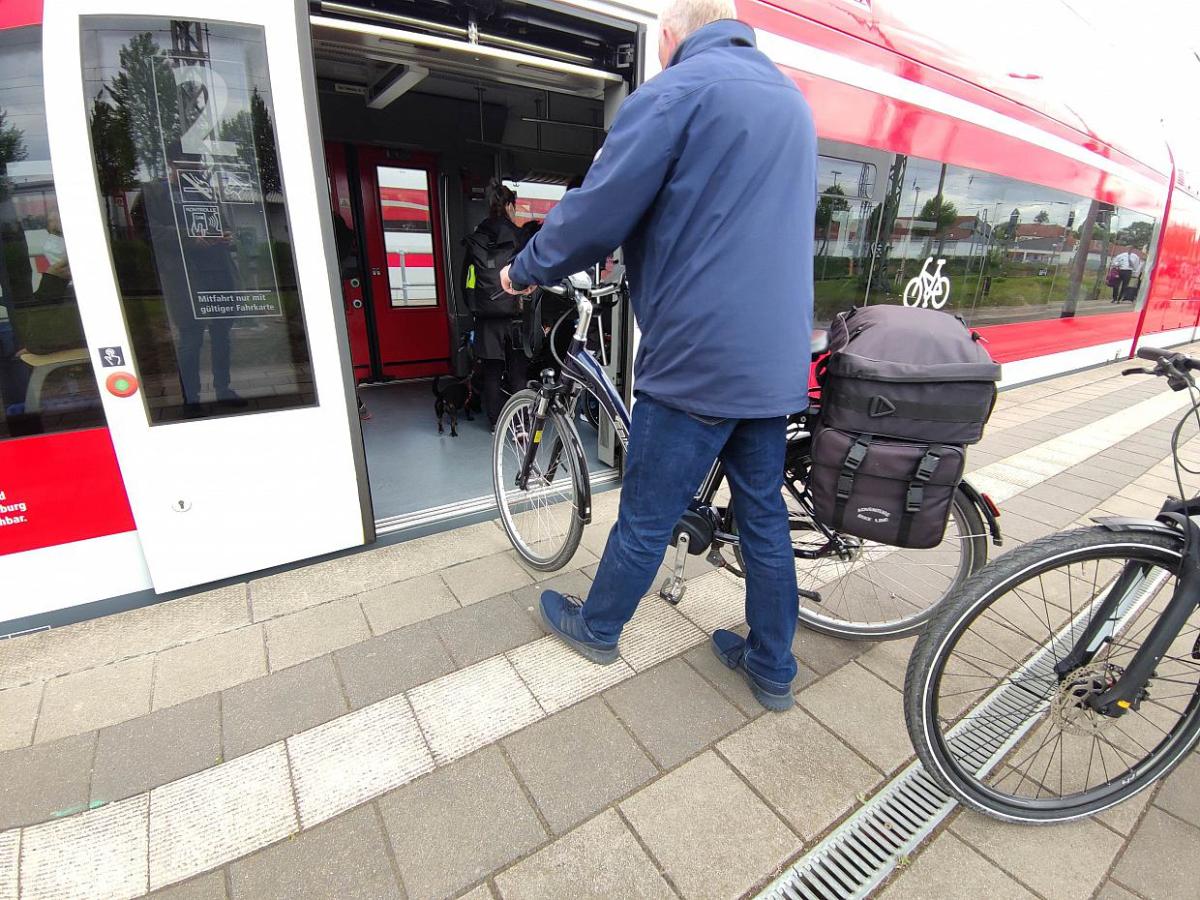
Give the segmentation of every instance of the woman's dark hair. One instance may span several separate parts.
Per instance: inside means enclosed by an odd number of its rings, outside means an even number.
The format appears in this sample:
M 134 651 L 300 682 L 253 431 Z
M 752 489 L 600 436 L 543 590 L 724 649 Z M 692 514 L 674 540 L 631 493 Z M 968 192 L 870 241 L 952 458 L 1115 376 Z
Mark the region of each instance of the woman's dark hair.
M 488 183 L 485 194 L 487 200 L 490 217 L 502 217 L 507 215 L 507 207 L 516 203 L 516 193 L 505 185 L 497 178 L 493 178 Z

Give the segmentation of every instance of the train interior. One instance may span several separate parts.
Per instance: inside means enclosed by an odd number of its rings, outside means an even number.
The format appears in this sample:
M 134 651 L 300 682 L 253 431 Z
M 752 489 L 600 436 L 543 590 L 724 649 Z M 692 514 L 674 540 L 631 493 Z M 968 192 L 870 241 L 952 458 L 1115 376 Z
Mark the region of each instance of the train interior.
M 473 319 L 466 302 L 465 239 L 487 215 L 486 186 L 498 178 L 517 193 L 515 224 L 540 221 L 589 165 L 602 142 L 608 121 L 633 85 L 638 35 L 628 24 L 579 20 L 531 5 L 488 10 L 462 3 L 392 4 L 365 10 L 325 2 L 311 24 L 322 129 L 345 309 L 377 529 L 385 533 L 484 510 L 490 502 L 492 437 L 481 402 L 482 377 Z M 590 343 L 618 384 L 629 346 L 630 314 L 620 308 L 597 322 Z M 615 440 L 610 424 L 580 415 L 577 425 L 588 449 L 593 481 L 615 478 Z M 463 383 L 471 385 L 469 408 L 439 424 L 435 411 L 438 395 Z M 543 334 L 543 347 L 529 362 L 529 378 L 554 361 Z M 539 322 L 552 326 L 562 315 L 544 299 Z M 532 334 L 535 322 L 527 316 L 523 333 Z

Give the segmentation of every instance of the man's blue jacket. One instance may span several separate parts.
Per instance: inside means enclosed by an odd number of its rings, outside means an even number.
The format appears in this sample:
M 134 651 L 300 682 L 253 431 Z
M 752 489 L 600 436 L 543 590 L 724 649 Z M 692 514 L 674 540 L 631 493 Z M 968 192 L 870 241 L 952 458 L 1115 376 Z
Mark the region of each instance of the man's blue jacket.
M 641 340 L 635 365 L 635 390 L 681 411 L 715 417 L 766 418 L 803 410 L 807 405 L 812 315 L 812 264 L 816 190 L 816 139 L 810 109 L 800 92 L 755 45 L 753 29 L 736 20 L 721 20 L 700 28 L 682 43 L 666 69 L 634 92 L 620 108 L 604 145 L 581 188 L 567 193 L 513 264 L 509 276 L 518 284 L 551 284 L 600 260 L 617 246 L 623 246 Z

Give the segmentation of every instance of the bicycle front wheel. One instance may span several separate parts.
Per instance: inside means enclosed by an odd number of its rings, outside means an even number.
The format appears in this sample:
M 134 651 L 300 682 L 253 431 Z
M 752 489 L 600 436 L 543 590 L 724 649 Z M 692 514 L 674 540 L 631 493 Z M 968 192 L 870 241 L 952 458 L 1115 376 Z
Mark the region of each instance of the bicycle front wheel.
M 965 804 L 1000 819 L 1042 825 L 1091 815 L 1136 795 L 1170 770 L 1195 744 L 1200 733 L 1200 612 L 1195 611 L 1158 665 L 1141 698 L 1121 717 L 1102 716 L 1084 701 L 1117 682 L 1174 593 L 1182 556 L 1182 537 L 1170 534 L 1089 528 L 1046 537 L 1006 555 L 971 579 L 943 605 L 917 643 L 906 674 L 905 707 L 909 735 L 925 768 Z M 1056 672 L 1057 663 L 1076 643 L 1112 589 L 1122 592 L 1102 634 L 1106 638 L 1089 662 L 1069 672 Z
M 531 567 L 545 571 L 558 570 L 574 556 L 582 535 L 580 486 L 588 473 L 581 469 L 580 439 L 572 423 L 563 415 L 551 411 L 538 435 L 534 429 L 534 416 L 539 396 L 534 390 L 523 390 L 513 395 L 499 415 L 493 441 L 493 485 L 502 525 L 517 552 Z M 533 448 L 532 462 L 524 486 L 518 484 L 518 476 L 532 444 Z

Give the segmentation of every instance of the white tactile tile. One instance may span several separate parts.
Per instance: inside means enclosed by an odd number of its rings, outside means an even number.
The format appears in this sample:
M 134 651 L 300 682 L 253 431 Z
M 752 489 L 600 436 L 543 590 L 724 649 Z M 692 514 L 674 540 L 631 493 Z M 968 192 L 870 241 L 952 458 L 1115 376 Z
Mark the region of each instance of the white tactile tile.
M 20 842 L 20 832 L 18 828 L 5 832 L 0 832 L 0 900 L 17 900 L 18 882 L 18 858 Z
M 556 637 L 546 636 L 509 652 L 507 656 L 520 677 L 532 692 L 547 714 L 552 714 L 598 693 L 632 676 L 634 672 L 624 660 L 620 659 L 609 665 L 598 665 L 587 660 Z
M 642 671 L 679 654 L 704 640 L 705 634 L 678 611 L 656 595 L 650 595 L 642 600 L 632 619 L 623 630 L 619 645 L 621 655 L 635 671 Z M 686 595 L 682 603 L 689 602 Z
M 110 900 L 140 896 L 147 891 L 147 826 L 148 794 L 140 795 L 60 820 L 26 828 L 21 839 L 20 872 L 21 897 L 31 900 L 54 900 L 83 897 Z
M 705 633 L 709 634 L 718 629 L 730 629 L 745 621 L 745 582 L 719 571 L 693 580 L 690 584 L 687 592 L 677 609 Z
M 433 770 L 434 763 L 406 697 L 402 693 L 289 738 L 287 742 L 302 827 L 308 828 L 410 781 Z
M 412 689 L 408 697 L 438 765 L 453 761 L 535 722 L 544 716 L 542 708 L 505 657 L 499 655 Z
M 151 791 L 149 861 L 151 890 L 178 882 L 273 843 L 298 830 L 285 747 L 280 742 Z

